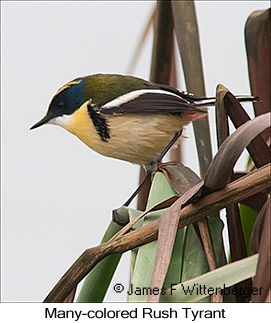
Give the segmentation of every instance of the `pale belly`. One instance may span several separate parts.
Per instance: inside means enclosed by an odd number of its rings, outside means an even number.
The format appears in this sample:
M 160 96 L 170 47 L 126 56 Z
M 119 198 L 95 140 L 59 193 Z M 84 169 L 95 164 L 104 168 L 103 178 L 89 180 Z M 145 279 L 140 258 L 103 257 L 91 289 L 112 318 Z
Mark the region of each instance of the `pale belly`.
M 176 132 L 180 130 L 182 126 L 190 121 L 180 116 L 166 115 L 144 115 L 106 116 L 109 130 L 110 137 L 107 142 L 101 140 L 88 114 L 86 105 L 84 105 L 64 124 L 60 125 L 75 135 L 89 147 L 95 151 L 105 156 L 124 160 L 132 163 L 144 165 L 149 164 L 157 158 L 161 152 L 169 143 L 174 136 Z

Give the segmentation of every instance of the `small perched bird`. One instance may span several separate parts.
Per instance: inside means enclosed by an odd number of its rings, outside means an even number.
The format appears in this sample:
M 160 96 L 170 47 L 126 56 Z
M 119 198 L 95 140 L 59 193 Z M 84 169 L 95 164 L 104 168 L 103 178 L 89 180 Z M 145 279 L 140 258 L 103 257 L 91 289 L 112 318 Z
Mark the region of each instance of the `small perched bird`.
M 103 155 L 146 166 L 147 170 L 157 159 L 162 158 L 161 153 L 169 148 L 180 135 L 182 127 L 190 122 L 207 116 L 206 106 L 215 104 L 215 98 L 198 97 L 169 86 L 152 83 L 136 77 L 111 74 L 97 74 L 76 78 L 60 88 L 51 100 L 47 113 L 42 119 L 29 129 L 33 129 L 45 124 L 54 124 L 62 127 L 79 138 L 90 148 Z M 253 101 L 256 97 L 248 96 L 237 96 L 238 101 Z

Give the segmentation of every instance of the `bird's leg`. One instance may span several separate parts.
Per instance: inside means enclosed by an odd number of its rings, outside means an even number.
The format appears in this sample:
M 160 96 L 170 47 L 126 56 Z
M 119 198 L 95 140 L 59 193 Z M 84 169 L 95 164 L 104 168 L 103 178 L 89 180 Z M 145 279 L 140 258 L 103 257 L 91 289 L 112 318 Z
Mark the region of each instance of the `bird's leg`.
M 182 134 L 182 130 L 181 130 L 177 132 L 176 132 L 173 138 L 170 142 L 161 153 L 155 161 L 151 163 L 151 168 L 148 170 L 146 175 L 144 179 L 140 184 L 138 187 L 129 198 L 123 205 L 123 206 L 128 207 L 132 201 L 138 194 L 141 190 L 149 178 L 150 177 L 152 178 L 155 173 L 161 164 L 162 159 L 179 138 Z M 113 210 L 113 221 L 121 225 L 125 224 L 118 220 L 118 216 L 116 210 Z
M 160 166 L 165 164 L 160 162 L 169 150 L 176 142 L 178 140 L 182 133 L 182 130 L 181 130 L 177 132 L 176 132 L 173 138 L 170 142 L 161 153 L 155 161 L 151 163 L 151 170 L 152 176 L 154 175 L 157 170 L 158 170 Z M 170 163 L 164 163 L 167 164 L 177 164 L 173 162 L 168 162 Z
M 147 181 L 148 179 L 151 175 L 151 171 L 148 171 L 145 177 L 138 187 L 125 203 L 122 205 L 128 207 L 129 205 L 132 201 L 138 194 L 141 190 Z
M 157 168 L 161 162 L 162 159 L 182 134 L 182 130 L 181 130 L 177 132 L 176 132 L 173 138 L 170 142 L 161 153 L 156 160 L 152 163 L 151 164 L 151 169 L 148 170 L 146 176 L 139 186 L 126 202 L 122 205 L 128 207 L 131 202 L 138 194 L 144 185 L 147 181 L 148 178 L 155 172 L 156 172 Z
M 178 140 L 182 133 L 182 130 L 181 130 L 177 132 L 176 132 L 173 138 L 170 142 L 161 153 L 158 157 L 155 162 L 157 162 L 155 163 L 161 162 L 162 159 L 173 145 L 174 145 L 177 140 Z
M 152 172 L 150 171 L 148 171 L 145 177 L 138 187 L 129 198 L 123 205 L 123 206 L 128 207 L 129 205 L 132 201 L 138 194 L 141 190 L 147 181 L 151 176 Z M 118 209 L 114 209 L 112 212 L 112 220 L 118 224 L 122 226 L 124 226 L 129 223 L 129 221 L 125 222 L 124 223 L 122 219 L 121 221 L 119 214 L 118 213 Z

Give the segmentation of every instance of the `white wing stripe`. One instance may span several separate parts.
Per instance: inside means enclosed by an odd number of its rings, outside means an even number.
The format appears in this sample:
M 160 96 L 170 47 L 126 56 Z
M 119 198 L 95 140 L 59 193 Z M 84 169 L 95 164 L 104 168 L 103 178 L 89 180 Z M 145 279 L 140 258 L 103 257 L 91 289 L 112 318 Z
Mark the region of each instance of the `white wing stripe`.
M 120 106 L 123 104 L 133 100 L 137 98 L 141 95 L 148 93 L 161 94 L 171 95 L 180 99 L 181 98 L 177 95 L 168 91 L 156 89 L 143 89 L 141 90 L 136 90 L 123 95 L 118 97 L 102 106 L 102 108 L 110 108 L 118 106 Z

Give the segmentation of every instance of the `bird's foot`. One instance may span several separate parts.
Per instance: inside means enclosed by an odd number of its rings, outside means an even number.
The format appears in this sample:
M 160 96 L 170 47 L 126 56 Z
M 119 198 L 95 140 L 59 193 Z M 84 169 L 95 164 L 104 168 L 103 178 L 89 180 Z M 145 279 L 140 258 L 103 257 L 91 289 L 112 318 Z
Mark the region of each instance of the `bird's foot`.
M 150 171 L 152 175 L 152 179 L 153 178 L 156 172 L 160 170 L 158 169 L 162 169 L 167 166 L 178 166 L 178 167 L 180 166 L 180 162 L 175 161 L 163 162 L 156 161 L 151 164 L 151 166 Z
M 167 166 L 178 166 L 178 167 L 180 166 L 180 162 L 174 161 L 170 161 L 168 162 L 158 162 L 156 165 L 156 171 L 158 171 L 158 170 L 163 168 Z

